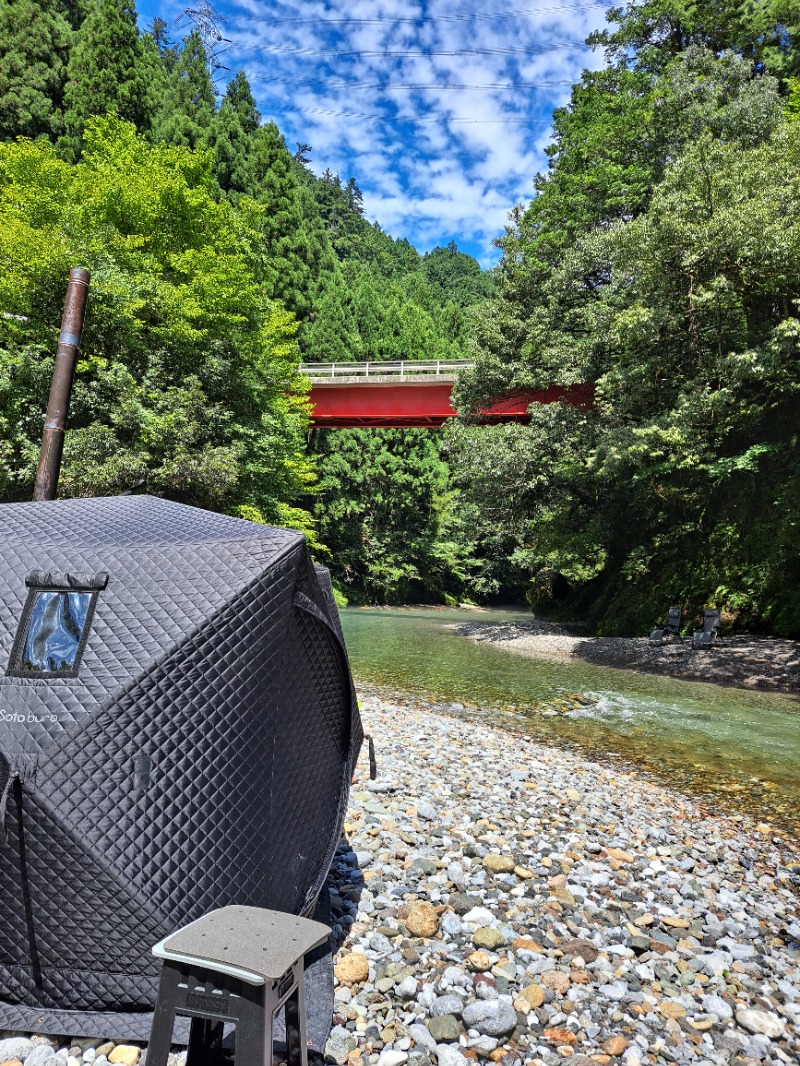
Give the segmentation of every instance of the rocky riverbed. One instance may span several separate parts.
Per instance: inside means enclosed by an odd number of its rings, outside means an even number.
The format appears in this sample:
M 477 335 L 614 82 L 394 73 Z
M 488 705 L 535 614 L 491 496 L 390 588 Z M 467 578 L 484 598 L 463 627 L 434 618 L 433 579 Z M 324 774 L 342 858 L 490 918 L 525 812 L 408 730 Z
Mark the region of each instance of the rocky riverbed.
M 800 1053 L 800 931 L 797 888 L 789 854 L 749 825 L 705 817 L 689 801 L 661 786 L 478 723 L 434 716 L 373 696 L 365 700 L 364 717 L 378 744 L 380 776 L 373 784 L 359 776 L 334 870 L 340 886 L 334 898 L 345 942 L 338 956 L 335 1025 L 326 1051 L 329 1062 L 391 1066 L 464 1066 L 469 1060 L 579 1066 L 650 1063 L 745 1064 L 796 1062 Z
M 609 767 L 478 722 L 440 715 L 374 693 L 364 696 L 363 718 L 378 747 L 379 776 L 371 783 L 363 756 L 330 879 L 336 942 L 335 1020 L 324 1059 L 343 1066 L 466 1066 L 481 1060 L 511 1066 L 683 1064 L 750 1066 L 800 1061 L 800 927 L 797 868 L 784 840 L 771 838 L 746 821 L 707 817 L 685 797 L 623 769 Z M 12 1059 L 12 1066 L 137 1066 L 139 1048 L 23 1037 L 21 1044 L 0 1040 L 0 1065 Z
M 494 644 L 514 653 L 535 658 L 558 660 L 580 659 L 594 664 L 666 675 L 684 679 L 776 691 L 800 692 L 800 642 L 778 638 L 741 635 L 726 637 L 709 650 L 693 650 L 690 637 L 661 644 L 650 642 L 648 638 L 593 637 L 577 635 L 570 628 L 532 618 L 505 622 L 466 622 L 452 626 L 461 635 L 476 641 Z

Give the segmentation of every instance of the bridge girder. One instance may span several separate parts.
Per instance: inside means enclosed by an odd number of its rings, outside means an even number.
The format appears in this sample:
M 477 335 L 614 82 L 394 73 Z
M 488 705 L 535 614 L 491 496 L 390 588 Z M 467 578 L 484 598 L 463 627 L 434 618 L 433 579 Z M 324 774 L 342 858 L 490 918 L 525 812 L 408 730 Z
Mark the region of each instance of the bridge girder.
M 313 381 L 310 398 L 313 407 L 312 422 L 316 428 L 436 428 L 458 415 L 451 402 L 453 381 L 414 380 L 383 382 L 373 380 L 357 382 Z M 529 407 L 533 403 L 547 403 L 562 402 L 587 409 L 592 406 L 593 390 L 591 385 L 554 386 L 544 389 L 520 391 L 503 397 L 486 407 L 477 418 L 478 425 L 530 421 Z

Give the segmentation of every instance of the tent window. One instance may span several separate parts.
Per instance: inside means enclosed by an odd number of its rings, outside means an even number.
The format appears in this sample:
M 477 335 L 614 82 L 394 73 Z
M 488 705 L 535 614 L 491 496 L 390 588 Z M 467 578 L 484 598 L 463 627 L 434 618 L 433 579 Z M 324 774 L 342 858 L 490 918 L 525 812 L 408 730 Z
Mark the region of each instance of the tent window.
M 60 589 L 31 587 L 14 644 L 7 674 L 30 677 L 76 677 L 89 632 L 97 593 L 97 589 Z

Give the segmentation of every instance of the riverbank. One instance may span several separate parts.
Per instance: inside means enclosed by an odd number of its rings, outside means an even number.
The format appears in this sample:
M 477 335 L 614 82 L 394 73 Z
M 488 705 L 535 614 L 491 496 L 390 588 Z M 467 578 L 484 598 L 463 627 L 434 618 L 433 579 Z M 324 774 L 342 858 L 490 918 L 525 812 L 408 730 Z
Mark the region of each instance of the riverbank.
M 725 638 L 711 650 L 692 650 L 689 639 L 653 646 L 647 638 L 592 637 L 576 635 L 566 627 L 532 618 L 505 622 L 466 622 L 452 626 L 456 632 L 472 640 L 489 643 L 519 655 L 554 661 L 577 659 L 594 664 L 670 676 L 686 680 L 776 691 L 800 693 L 800 642 L 778 638 L 740 635 Z
M 327 1060 L 343 1065 L 465 1066 L 476 1059 L 512 1064 L 720 1064 L 791 1063 L 800 1052 L 800 932 L 797 889 L 778 846 L 752 825 L 723 818 L 710 819 L 682 795 L 623 771 L 485 725 L 431 714 L 428 709 L 372 694 L 364 697 L 364 726 L 376 737 L 379 779 L 369 783 L 363 758 L 335 865 L 334 911 L 346 940 L 337 958 L 336 1022 L 327 1047 Z
M 710 817 L 683 796 L 637 775 L 478 721 L 438 714 L 424 703 L 364 690 L 362 715 L 378 749 L 378 780 L 370 781 L 365 750 L 356 773 L 342 837 L 329 877 L 336 955 L 335 1017 L 324 1060 L 342 1066 L 473 1066 L 477 1062 L 516 1066 L 751 1066 L 797 1062 L 800 1055 L 800 922 L 794 857 L 770 829 L 739 818 Z M 1 1066 L 146 1066 L 146 1054 L 133 1044 L 7 1035 L 0 1043 Z M 184 1066 L 185 1051 L 172 1054 L 169 1066 Z

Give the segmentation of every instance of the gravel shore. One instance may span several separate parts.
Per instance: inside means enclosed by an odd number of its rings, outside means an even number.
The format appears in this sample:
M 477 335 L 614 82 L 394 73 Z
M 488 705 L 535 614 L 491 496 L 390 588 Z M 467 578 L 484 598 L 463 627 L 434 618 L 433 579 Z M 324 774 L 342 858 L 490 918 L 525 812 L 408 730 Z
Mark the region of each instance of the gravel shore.
M 334 873 L 341 885 L 334 899 L 347 940 L 338 955 L 335 1026 L 327 1047 L 327 1060 L 344 1065 L 464 1066 L 475 1058 L 510 1064 L 690 1063 L 737 1064 L 796 1062 L 800 1056 L 800 931 L 797 886 L 777 845 L 747 824 L 707 817 L 682 796 L 637 777 L 487 726 L 434 715 L 373 695 L 365 699 L 364 718 L 378 745 L 379 779 L 358 779 Z
M 557 660 L 581 659 L 595 664 L 666 675 L 678 678 L 773 691 L 800 692 L 800 642 L 778 638 L 742 635 L 726 637 L 709 650 L 692 650 L 690 638 L 661 645 L 653 644 L 646 638 L 589 637 L 577 635 L 566 627 L 533 618 L 499 623 L 469 622 L 452 625 L 455 631 L 472 640 L 494 644 L 514 653 L 534 658 Z
M 330 876 L 337 953 L 334 1024 L 324 1058 L 341 1066 L 467 1066 L 479 1059 L 511 1066 L 687 1064 L 748 1066 L 800 1062 L 800 928 L 797 869 L 781 844 L 746 822 L 707 817 L 682 795 L 637 776 L 481 723 L 435 714 L 425 705 L 373 693 L 364 696 L 363 718 L 378 750 L 378 780 L 369 782 L 366 755 L 361 758 L 345 829 Z M 26 1040 L 0 1040 L 0 1065 L 11 1059 L 15 1066 L 135 1066 L 140 1049 Z

